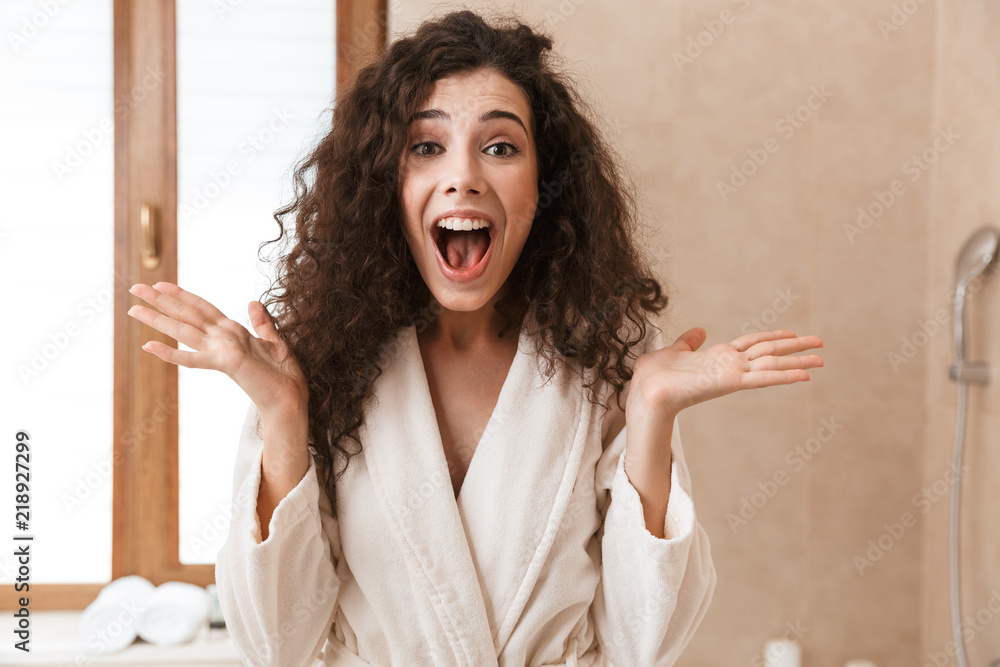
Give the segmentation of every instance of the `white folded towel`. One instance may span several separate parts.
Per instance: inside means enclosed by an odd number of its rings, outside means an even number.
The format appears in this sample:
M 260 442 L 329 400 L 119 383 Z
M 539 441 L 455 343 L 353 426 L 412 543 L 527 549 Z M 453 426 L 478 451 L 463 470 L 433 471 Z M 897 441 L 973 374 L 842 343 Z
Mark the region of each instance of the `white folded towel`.
M 209 596 L 205 589 L 193 584 L 182 582 L 166 582 L 155 589 L 146 601 L 145 608 L 140 615 L 137 626 L 138 636 L 148 642 L 158 645 L 167 645 L 183 643 L 191 640 L 207 622 L 210 610 Z
M 113 580 L 103 588 L 96 599 L 86 608 L 81 617 L 81 629 L 84 639 L 85 649 L 92 653 L 111 653 L 122 650 L 133 642 L 137 635 L 137 624 L 147 601 L 155 590 L 154 584 L 139 575 L 130 575 Z

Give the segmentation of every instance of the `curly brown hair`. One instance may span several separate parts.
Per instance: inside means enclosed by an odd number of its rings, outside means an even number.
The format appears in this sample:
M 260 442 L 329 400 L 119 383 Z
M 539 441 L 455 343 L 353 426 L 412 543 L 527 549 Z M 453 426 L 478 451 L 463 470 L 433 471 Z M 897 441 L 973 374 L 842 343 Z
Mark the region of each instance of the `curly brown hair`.
M 294 200 L 274 213 L 281 234 L 260 247 L 285 239 L 290 249 L 278 259 L 278 277 L 266 293 L 278 326 L 308 380 L 309 446 L 335 512 L 335 483 L 345 471 L 333 471 L 335 448 L 348 459 L 361 450 L 357 433 L 376 378 L 382 373 L 383 350 L 405 326 L 426 327 L 430 292 L 418 272 L 402 230 L 404 217 L 400 199 L 401 159 L 407 143 L 407 122 L 429 97 L 434 82 L 450 75 L 493 67 L 522 88 L 529 100 L 538 161 L 539 196 L 529 237 L 508 279 L 506 296 L 494 305 L 506 323 L 499 336 L 525 323 L 529 313 L 548 343 L 539 347 L 550 377 L 557 359 L 575 359 L 575 367 L 589 377 L 590 401 L 598 403 L 600 382 L 611 388 L 619 405 L 633 365 L 629 351 L 645 337 L 647 312 L 660 313 L 668 300 L 633 238 L 637 218 L 635 189 L 621 161 L 600 136 L 587 105 L 552 64 L 552 39 L 512 17 L 502 17 L 494 27 L 474 12 L 456 11 L 420 25 L 414 34 L 399 38 L 358 72 L 333 105 L 333 128 L 293 170 Z M 359 444 L 353 454 L 343 446 L 349 437 Z M 282 220 L 294 215 L 294 231 Z

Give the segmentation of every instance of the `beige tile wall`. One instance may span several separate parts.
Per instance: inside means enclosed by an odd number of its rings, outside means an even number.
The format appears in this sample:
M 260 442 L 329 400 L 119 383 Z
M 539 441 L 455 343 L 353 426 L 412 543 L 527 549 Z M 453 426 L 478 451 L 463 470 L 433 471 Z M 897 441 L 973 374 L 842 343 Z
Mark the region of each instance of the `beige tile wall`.
M 921 666 L 947 639 L 947 498 L 926 506 L 914 500 L 925 484 L 933 483 L 950 457 L 954 388 L 945 378 L 951 337 L 947 327 L 905 346 L 946 301 L 956 250 L 973 228 L 1000 217 L 1000 4 L 993 0 L 818 0 L 810 3 L 776 0 L 465 2 L 390 1 L 390 34 L 407 31 L 423 19 L 463 5 L 489 13 L 497 3 L 548 31 L 643 186 L 649 222 L 659 236 L 657 265 L 674 302 L 663 324 L 672 338 L 694 325 L 708 329 L 710 346 L 757 328 L 787 328 L 824 337 L 826 368 L 814 372 L 812 383 L 738 394 L 691 408 L 680 417 L 699 519 L 710 534 L 719 580 L 714 603 L 680 663 L 685 666 L 763 665 L 758 655 L 766 638 L 799 634 L 806 667 L 840 667 L 850 658 L 868 658 L 881 667 Z M 1000 539 L 993 529 L 1000 500 L 1000 388 L 974 392 L 969 460 L 975 467 L 966 492 L 966 610 L 983 609 L 991 586 L 1000 588 Z M 1000 285 L 993 283 L 976 294 L 973 354 L 1000 360 Z M 977 667 L 1000 655 L 1000 618 L 973 641 Z M 949 125 L 960 135 L 923 170 L 907 161 L 934 145 L 937 130 Z M 723 198 L 719 188 L 755 152 L 768 158 Z M 788 478 L 770 498 L 754 494 L 781 470 Z M 746 523 L 733 523 L 743 500 L 759 502 Z M 897 31 L 880 30 L 904 4 L 912 13 L 896 14 Z M 857 223 L 859 207 L 874 209 L 872 222 Z
M 925 484 L 944 479 L 953 455 L 956 388 L 947 378 L 947 368 L 952 359 L 951 304 L 948 298 L 954 284 L 955 258 L 971 233 L 984 224 L 1000 225 L 1000 4 L 991 0 L 961 0 L 941 3 L 937 10 L 939 44 L 933 126 L 949 126 L 961 137 L 941 158 L 933 173 L 936 193 L 932 203 L 927 317 L 947 312 L 947 330 L 931 338 L 927 346 L 926 403 L 930 426 L 926 438 Z M 995 378 L 990 386 L 970 388 L 961 501 L 962 626 L 967 630 L 967 663 L 986 666 L 1000 658 L 1000 531 L 996 530 L 1000 500 L 1000 276 L 995 275 L 969 298 L 969 358 L 991 362 Z M 948 494 L 928 516 L 925 534 L 923 650 L 941 665 L 954 665 L 949 608 L 949 487 Z

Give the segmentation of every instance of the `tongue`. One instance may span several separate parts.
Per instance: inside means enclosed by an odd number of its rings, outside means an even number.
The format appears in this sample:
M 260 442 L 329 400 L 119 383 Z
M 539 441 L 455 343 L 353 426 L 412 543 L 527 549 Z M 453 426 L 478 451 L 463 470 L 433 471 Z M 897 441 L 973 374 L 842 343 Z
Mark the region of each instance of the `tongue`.
M 468 231 L 448 231 L 445 238 L 446 250 L 445 256 L 450 266 L 457 269 L 468 269 L 478 264 L 486 254 L 489 244 L 489 234 L 486 229 Z

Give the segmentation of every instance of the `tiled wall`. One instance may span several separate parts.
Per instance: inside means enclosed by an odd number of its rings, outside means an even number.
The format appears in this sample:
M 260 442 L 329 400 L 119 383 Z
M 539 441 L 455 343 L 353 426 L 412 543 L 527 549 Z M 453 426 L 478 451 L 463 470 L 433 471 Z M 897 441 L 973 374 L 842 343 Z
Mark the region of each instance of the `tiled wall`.
M 953 291 L 956 257 L 971 233 L 984 224 L 1000 225 L 1000 4 L 992 0 L 959 0 L 941 3 L 937 15 L 940 47 L 937 64 L 934 125 L 952 128 L 960 137 L 935 168 L 935 195 L 932 202 L 929 253 L 929 280 L 925 318 L 942 309 L 948 312 L 947 331 L 929 338 L 925 386 L 927 418 L 925 485 L 943 487 L 952 463 L 956 388 L 946 377 L 953 356 L 949 294 Z M 987 666 L 1000 658 L 1000 535 L 997 518 L 1000 511 L 1000 272 L 975 287 L 968 306 L 969 359 L 990 362 L 994 379 L 990 386 L 970 388 L 962 488 L 961 553 L 963 627 L 967 630 L 968 664 Z M 949 658 L 951 636 L 948 597 L 948 498 L 928 513 L 925 535 L 925 556 L 924 651 L 938 659 Z
M 955 253 L 969 231 L 990 220 L 1000 223 L 1000 4 L 992 0 L 939 3 L 934 0 L 723 0 L 673 1 L 548 0 L 498 3 L 548 31 L 643 186 L 659 269 L 674 301 L 663 323 L 672 338 L 694 325 L 707 328 L 710 346 L 754 329 L 786 328 L 823 337 L 826 368 L 815 371 L 811 383 L 740 393 L 690 408 L 679 417 L 700 520 L 710 535 L 719 581 L 713 604 L 680 663 L 685 666 L 760 665 L 764 640 L 784 636 L 800 639 L 806 667 L 840 667 L 851 658 L 868 658 L 881 667 L 921 666 L 947 639 L 947 497 L 931 503 L 914 499 L 950 457 L 954 388 L 945 377 L 952 335 L 946 325 L 927 336 L 925 323 L 947 299 Z M 994 532 L 1000 473 L 1000 385 L 973 394 L 969 460 L 978 470 L 968 478 L 966 609 L 984 608 L 991 584 L 984 573 L 1000 573 L 1000 541 Z M 976 294 L 972 355 L 1000 360 L 1000 286 L 992 284 Z M 390 1 L 390 34 L 408 30 L 420 20 L 458 6 L 455 2 Z M 977 666 L 999 656 L 1000 618 L 973 642 Z M 934 140 L 949 124 L 960 137 Z M 490 13 L 491 2 L 465 3 Z

